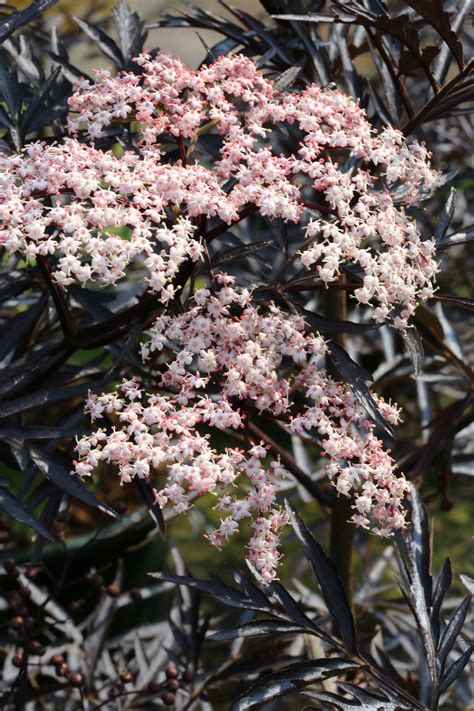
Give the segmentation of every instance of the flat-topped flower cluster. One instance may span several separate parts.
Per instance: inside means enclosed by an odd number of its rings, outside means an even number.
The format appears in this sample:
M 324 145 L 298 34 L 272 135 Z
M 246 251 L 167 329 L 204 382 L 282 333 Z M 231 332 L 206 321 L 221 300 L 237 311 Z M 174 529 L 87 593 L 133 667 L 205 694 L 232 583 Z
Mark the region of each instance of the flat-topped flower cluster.
M 17 156 L 0 155 L 0 243 L 12 252 L 19 251 L 30 261 L 39 255 L 58 255 L 54 278 L 65 287 L 73 281 L 113 284 L 124 275 L 130 262 L 141 261 L 148 270 L 150 286 L 166 304 L 174 293 L 173 281 L 183 260 L 200 258 L 204 238 L 192 217 L 218 218 L 229 225 L 239 218 L 239 210 L 253 204 L 262 215 L 302 224 L 307 240 L 301 251 L 302 264 L 316 269 L 325 285 L 339 279 L 341 264 L 353 264 L 361 271 L 362 283 L 353 296 L 361 303 L 374 305 L 373 316 L 381 322 L 393 314 L 396 324 L 403 328 L 419 301 L 431 297 L 436 269 L 433 240 L 422 240 L 415 222 L 396 203 L 390 189 L 398 186 L 397 200 L 408 206 L 436 187 L 438 176 L 430 167 L 425 146 L 405 143 L 400 132 L 389 127 L 377 133 L 358 104 L 339 90 L 309 86 L 305 91 L 281 93 L 245 56 L 223 57 L 195 72 L 164 52 L 153 58 L 144 54 L 137 59 L 137 72 L 112 75 L 102 69 L 93 83 L 83 80 L 70 100 L 70 138 L 59 145 L 33 143 Z M 115 121 L 129 121 L 140 132 L 136 151 L 127 150 L 118 156 L 79 141 L 76 133 L 84 126 L 91 138 L 100 136 Z M 192 148 L 201 131 L 216 131 L 222 138 L 218 159 L 207 159 L 204 165 L 194 160 Z M 272 135 L 286 124 L 300 133 L 297 154 L 274 154 Z M 178 160 L 172 163 L 162 138 L 165 134 L 182 142 Z M 324 213 L 316 218 L 307 208 L 315 195 Z M 131 230 L 128 240 L 117 235 L 117 227 Z M 176 218 L 170 220 L 164 208 L 173 209 Z
M 117 420 L 112 432 L 101 429 L 79 441 L 77 472 L 82 476 L 90 474 L 101 461 L 114 464 L 123 482 L 146 476 L 166 465 L 166 480 L 156 494 L 156 502 L 163 507 L 170 504 L 178 514 L 186 510 L 195 497 L 208 492 L 216 496 L 218 509 L 226 515 L 219 528 L 209 535 L 209 540 L 218 547 L 238 530 L 241 519 L 251 518 L 253 531 L 248 558 L 266 582 L 274 578 L 278 559 L 278 532 L 288 519 L 277 503 L 280 477 L 285 474 L 278 459 L 269 460 L 268 446 L 254 437 L 246 425 L 254 411 L 280 420 L 289 432 L 316 437 L 327 460 L 327 474 L 341 496 L 353 497 L 354 524 L 373 527 L 374 532 L 384 536 L 405 523 L 402 501 L 408 483 L 393 473 L 392 460 L 347 386 L 331 379 L 318 363 L 327 350 L 322 337 L 307 332 L 302 317 L 286 314 L 273 304 L 266 308 L 252 306 L 250 291 L 235 286 L 233 276 L 218 274 L 214 291 L 199 288 L 182 315 L 159 317 L 141 351 L 145 361 L 160 353 L 164 367 L 157 367 L 157 394 L 144 394 L 136 381 L 125 381 L 119 391 L 89 398 L 88 409 L 94 420 L 108 414 Z M 216 431 L 230 430 L 230 440 L 237 439 L 236 446 L 219 450 L 215 443 Z M 388 421 L 395 425 L 400 417 L 396 408 L 379 399 L 379 408 Z
M 167 468 L 166 480 L 156 488 L 156 503 L 184 512 L 197 495 L 212 493 L 224 518 L 208 539 L 220 547 L 249 518 L 253 530 L 248 557 L 266 582 L 276 577 L 279 531 L 288 519 L 276 501 L 283 467 L 247 425 L 253 413 L 271 416 L 292 432 L 313 438 L 327 458 L 327 473 L 340 495 L 353 498 L 354 522 L 385 536 L 404 525 L 402 501 L 407 485 L 404 478 L 395 476 L 390 455 L 346 386 L 330 378 L 321 364 L 327 348 L 321 336 L 309 333 L 302 318 L 273 305 L 254 306 L 251 293 L 226 274 L 210 275 L 209 287 L 186 295 L 173 310 L 182 267 L 206 259 L 209 240 L 250 212 L 299 224 L 303 238 L 292 254 L 325 287 L 339 279 L 342 268 L 353 264 L 361 284 L 352 294 L 358 303 L 370 305 L 376 321 L 392 320 L 396 327 L 405 328 L 418 303 L 432 297 L 436 270 L 434 240 L 423 240 L 415 222 L 404 209 L 432 192 L 439 181 L 423 144 L 405 142 L 400 132 L 388 127 L 377 133 L 358 104 L 339 90 L 312 85 L 300 92 L 280 92 L 246 56 L 225 56 L 195 72 L 165 53 L 138 56 L 136 71 L 116 75 L 99 70 L 94 82 L 81 81 L 70 101 L 69 137 L 59 144 L 35 142 L 16 155 L 0 155 L 0 245 L 29 259 L 50 258 L 53 277 L 64 289 L 74 282 L 113 285 L 136 263 L 146 270 L 147 287 L 164 307 L 142 348 L 142 357 L 156 368 L 156 391 L 145 394 L 136 380 L 126 381 L 116 392 L 89 396 L 88 408 L 93 420 L 108 415 L 114 425 L 79 440 L 76 473 L 87 476 L 102 462 L 114 463 L 123 482 Z M 135 143 L 133 149 L 102 150 L 93 143 L 116 122 L 127 122 Z M 218 134 L 218 154 L 198 161 L 195 149 L 202 133 Z M 287 128 L 297 137 L 297 152 L 276 152 Z M 397 408 L 378 400 L 383 415 L 394 424 L 399 420 Z M 224 431 L 235 446 L 221 447 L 215 433 Z

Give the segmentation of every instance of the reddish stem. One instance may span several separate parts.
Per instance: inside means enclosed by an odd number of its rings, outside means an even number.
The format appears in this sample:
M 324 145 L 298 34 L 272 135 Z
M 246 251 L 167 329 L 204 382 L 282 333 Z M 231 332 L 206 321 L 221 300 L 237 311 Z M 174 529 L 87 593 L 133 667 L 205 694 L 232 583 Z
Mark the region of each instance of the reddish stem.
M 309 201 L 303 200 L 300 201 L 303 206 L 309 209 L 315 210 L 323 214 L 332 214 L 330 215 L 338 216 L 337 210 L 333 208 Z
M 218 225 L 212 229 L 204 233 L 203 237 L 208 244 L 217 237 L 222 234 L 235 224 L 241 221 L 257 210 L 257 206 L 252 204 L 241 209 L 238 213 L 238 219 L 231 224 L 226 223 L 222 223 Z
M 258 205 L 252 204 L 241 209 L 238 213 L 238 219 L 230 224 L 226 223 L 222 223 L 205 233 L 203 236 L 208 243 L 226 231 L 231 227 L 244 219 L 258 210 Z M 322 214 L 329 214 L 337 216 L 337 211 L 332 208 L 308 201 L 301 201 L 302 205 L 307 208 L 319 211 Z
M 48 288 L 56 307 L 62 328 L 65 336 L 69 336 L 76 331 L 76 326 L 70 314 L 66 300 L 60 286 L 56 283 L 52 277 L 50 268 L 47 259 L 42 256 L 38 256 L 37 259 L 39 266 L 45 278 Z
M 345 291 L 352 291 L 360 287 L 356 284 L 348 284 L 332 283 L 329 285 L 322 283 L 316 284 L 291 284 L 283 287 L 283 291 L 311 291 L 324 290 L 328 288 Z
M 177 139 L 177 143 L 179 156 L 183 166 L 184 168 L 187 164 L 187 155 L 184 141 L 182 137 L 178 135 Z

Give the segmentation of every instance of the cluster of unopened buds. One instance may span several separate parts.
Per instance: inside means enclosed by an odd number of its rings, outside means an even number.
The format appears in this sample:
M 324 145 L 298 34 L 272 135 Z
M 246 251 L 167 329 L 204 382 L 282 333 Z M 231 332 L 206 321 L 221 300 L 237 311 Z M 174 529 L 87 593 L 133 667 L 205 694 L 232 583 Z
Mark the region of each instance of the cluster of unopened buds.
M 388 126 L 377 133 L 356 101 L 336 89 L 309 86 L 302 92 L 280 92 L 246 56 L 226 56 L 194 72 L 166 53 L 137 57 L 137 71 L 114 75 L 102 69 L 93 82 L 82 80 L 70 101 L 69 137 L 59 144 L 31 143 L 18 155 L 0 155 L 0 244 L 30 261 L 54 255 L 53 276 L 63 288 L 72 283 L 110 285 L 125 277 L 131 264 L 145 268 L 148 288 L 165 307 L 174 299 L 182 266 L 206 258 L 209 235 L 219 227 L 231 226 L 250 212 L 301 225 L 303 238 L 294 255 L 324 287 L 340 279 L 342 267 L 353 266 L 361 283 L 352 293 L 357 303 L 371 305 L 373 318 L 405 328 L 418 303 L 432 297 L 436 270 L 434 240 L 423 240 L 415 222 L 404 210 L 433 191 L 439 180 L 423 144 L 405 142 L 400 132 Z M 404 524 L 402 501 L 407 482 L 394 476 L 391 458 L 346 386 L 332 380 L 320 366 L 326 347 L 319 335 L 308 335 L 301 317 L 288 315 L 275 306 L 254 308 L 250 292 L 236 286 L 230 276 L 219 275 L 209 290 L 201 289 L 188 299 L 187 310 L 177 316 L 167 312 L 156 322 L 142 351 L 143 358 L 162 358 L 157 394 L 144 394 L 136 381 L 125 382 L 119 391 L 90 398 L 89 409 L 94 419 L 108 413 L 115 423 L 111 433 L 101 429 L 78 443 L 78 474 L 90 474 L 100 461 L 114 462 L 123 481 L 147 476 L 166 463 L 168 479 L 156 493 L 157 502 L 183 512 L 196 495 L 213 493 L 226 517 L 209 539 L 218 546 L 236 532 L 243 518 L 252 519 L 253 534 L 248 557 L 266 581 L 274 576 L 278 558 L 278 534 L 287 517 L 276 502 L 282 466 L 248 430 L 246 405 L 283 421 L 292 433 L 316 433 L 328 461 L 327 474 L 342 496 L 354 496 L 354 521 L 383 535 Z M 134 149 L 101 150 L 93 143 L 115 123 L 126 121 L 134 137 Z M 198 162 L 195 149 L 202 133 L 217 133 L 218 154 Z M 208 430 L 227 430 L 239 440 L 238 446 L 218 451 Z M 275 152 L 285 142 L 274 138 L 286 126 L 299 138 L 296 153 Z M 382 401 L 379 405 L 388 421 L 397 422 L 398 412 Z M 282 366 L 283 359 L 294 362 L 290 375 Z M 303 393 L 305 405 L 297 408 L 295 395 Z M 170 151 L 170 139 L 177 149 L 177 160 Z

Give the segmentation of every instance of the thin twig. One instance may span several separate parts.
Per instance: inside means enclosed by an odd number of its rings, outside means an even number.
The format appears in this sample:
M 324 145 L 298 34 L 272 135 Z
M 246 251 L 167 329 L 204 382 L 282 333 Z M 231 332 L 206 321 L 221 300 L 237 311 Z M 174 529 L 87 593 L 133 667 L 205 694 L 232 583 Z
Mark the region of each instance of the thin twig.
M 46 282 L 49 291 L 55 304 L 63 331 L 64 335 L 68 337 L 76 331 L 77 327 L 70 314 L 66 300 L 60 286 L 53 279 L 47 259 L 43 256 L 38 256 L 37 260 Z
M 303 200 L 299 202 L 306 208 L 310 209 L 315 210 L 323 214 L 338 216 L 338 213 L 336 209 L 326 206 L 310 201 Z
M 187 154 L 183 138 L 179 135 L 176 140 L 177 140 L 177 142 L 179 157 L 182 163 L 183 167 L 186 167 L 187 163 Z
M 282 285 L 281 290 L 285 292 L 292 291 L 298 292 L 303 291 L 310 291 L 327 290 L 328 288 L 343 291 L 353 291 L 361 286 L 357 284 L 342 284 L 335 282 L 337 283 L 333 283 L 329 286 L 324 283 L 308 284 L 309 283 L 295 284 L 289 284 L 288 286 Z
M 234 225 L 247 217 L 257 211 L 258 207 L 253 204 L 241 209 L 238 213 L 238 219 L 230 224 L 226 223 L 222 223 L 204 233 L 203 237 L 208 244 L 229 229 Z

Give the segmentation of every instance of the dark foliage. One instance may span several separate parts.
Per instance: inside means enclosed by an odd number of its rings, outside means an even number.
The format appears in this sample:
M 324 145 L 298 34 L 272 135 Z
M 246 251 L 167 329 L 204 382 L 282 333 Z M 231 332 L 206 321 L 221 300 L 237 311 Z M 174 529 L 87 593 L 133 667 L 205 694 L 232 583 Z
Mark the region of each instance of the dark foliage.
M 208 698 L 229 699 L 253 682 L 232 708 L 243 709 L 305 687 L 311 708 L 376 710 L 462 708 L 470 701 L 463 673 L 470 657 L 471 640 L 465 626 L 468 602 L 446 597 L 452 577 L 449 559 L 434 586 L 430 571 L 430 542 L 426 510 L 414 494 L 411 532 L 397 542 L 399 581 L 405 604 L 387 597 L 383 575 L 388 554 L 357 588 L 354 607 L 347 600 L 333 563 L 293 510 L 293 529 L 313 570 L 321 595 L 299 583 L 291 593 L 279 582 L 264 590 L 239 571 L 234 571 L 235 588 L 213 576 L 208 582 L 184 576 L 183 563 L 176 557 L 176 575 L 165 579 L 180 583 L 169 622 L 156 600 L 170 585 L 131 587 L 127 580 L 127 552 L 155 546 L 145 570 L 163 566 L 165 522 L 146 482 L 140 482 L 129 496 L 130 513 L 106 476 L 93 489 L 70 475 L 76 435 L 88 431 L 82 405 L 88 390 L 101 390 L 123 377 L 138 375 L 151 387 L 154 379 L 137 356 L 138 337 L 160 312 L 139 271 L 114 290 L 70 287 L 66 293 L 52 281 L 50 257 L 30 266 L 0 250 L 0 505 L 0 560 L 3 564 L 0 641 L 3 675 L 0 682 L 1 704 L 14 710 L 29 703 L 71 708 L 147 708 L 162 707 L 166 698 L 178 708 L 209 708 Z M 473 471 L 473 388 L 470 272 L 474 237 L 472 153 L 474 82 L 471 41 L 466 30 L 473 18 L 469 1 L 419 0 L 402 4 L 377 1 L 261 0 L 268 16 L 263 21 L 223 3 L 225 18 L 192 5 L 147 24 L 123 2 L 101 26 L 77 18 L 77 32 L 49 32 L 42 14 L 55 0 L 38 0 L 20 12 L 4 4 L 0 10 L 0 150 L 10 154 L 33 140 L 61 141 L 73 82 L 86 73 L 71 61 L 70 50 L 79 35 L 118 69 L 134 70 L 132 58 L 142 50 L 154 28 L 213 29 L 221 35 L 204 62 L 235 50 L 253 57 L 283 89 L 336 82 L 361 101 L 375 125 L 391 124 L 426 141 L 435 150 L 434 161 L 447 177 L 445 187 L 416 214 L 426 236 L 436 235 L 443 269 L 435 299 L 418 310 L 404 342 L 392 329 L 368 324 L 363 310 L 351 310 L 344 320 L 328 317 L 325 288 L 315 274 L 298 272 L 288 252 L 300 243 L 299 230 L 280 221 L 265 221 L 248 209 L 231 229 L 215 220 L 206 230 L 211 266 L 221 266 L 258 288 L 254 299 L 277 301 L 304 315 L 309 325 L 331 339 L 331 363 L 388 438 L 398 465 L 421 490 L 432 510 L 448 511 L 461 501 Z M 316 466 L 310 475 L 283 430 L 256 417 L 251 432 L 263 432 L 293 476 L 299 492 L 318 501 L 326 513 L 337 504 L 333 490 Z M 199 592 L 209 593 L 241 614 L 236 626 L 206 637 L 208 627 L 216 631 L 219 622 L 200 613 Z M 370 388 L 402 404 L 407 418 L 396 442 L 376 406 Z M 133 149 L 133 141 L 124 124 L 113 126 L 99 144 L 106 149 L 117 143 Z M 202 135 L 195 150 L 202 155 L 214 155 L 216 136 Z M 358 286 L 361 276 L 347 267 L 345 287 L 349 293 Z M 247 639 L 256 636 L 261 644 L 258 654 Z M 289 150 L 296 140 L 289 134 L 281 148 Z M 218 641 L 227 644 L 224 654 L 214 655 Z M 178 293 L 191 274 L 181 273 Z M 352 336 L 342 349 L 339 334 Z M 465 586 L 472 592 L 472 582 L 464 575 Z
M 186 701 L 188 709 L 200 705 L 199 700 L 193 701 L 193 690 L 200 659 L 202 641 L 206 630 L 206 620 L 199 612 L 199 598 L 196 594 L 178 590 L 174 596 L 168 621 L 159 620 L 155 610 L 171 586 L 167 584 L 143 585 L 127 589 L 127 578 L 130 574 L 130 563 L 120 558 L 84 573 L 85 563 L 84 556 L 95 555 L 98 562 L 100 555 L 97 547 L 101 540 L 99 535 L 90 537 L 80 548 L 62 555 L 60 565 L 49 556 L 48 562 L 24 566 L 9 559 L 5 561 L 2 577 L 3 616 L 9 618 L 8 637 L 11 649 L 3 663 L 2 690 L 2 708 L 24 708 L 27 703 L 49 708 L 82 708 L 86 698 L 93 699 L 92 708 L 157 708 L 174 705 L 177 692 Z M 116 546 L 118 556 L 124 553 L 124 546 L 144 534 L 131 523 L 108 535 L 107 548 L 109 555 Z M 183 561 L 175 551 L 176 572 L 183 572 Z M 14 652 L 14 645 L 23 651 Z
M 280 696 L 302 692 L 317 704 L 306 707 L 313 709 L 335 708 L 345 710 L 356 708 L 400 711 L 404 709 L 438 709 L 441 701 L 449 703 L 445 693 L 467 666 L 474 647 L 468 640 L 468 631 L 464 626 L 472 595 L 468 594 L 446 621 L 443 609 L 452 580 L 450 559 L 446 559 L 434 590 L 431 572 L 431 542 L 427 512 L 413 487 L 411 529 L 397 541 L 397 553 L 399 584 L 405 603 L 398 600 L 359 600 L 360 607 L 365 609 L 364 629 L 357 636 L 355 621 L 335 566 L 293 507 L 287 503 L 293 529 L 324 600 L 323 610 L 317 604 L 317 614 L 306 591 L 292 592 L 277 582 L 263 588 L 239 571 L 234 571 L 234 578 L 239 588 L 230 587 L 215 575 L 209 581 L 160 573 L 154 577 L 209 594 L 225 605 L 247 611 L 241 616 L 248 619 L 248 611 L 252 611 L 251 621 L 238 621 L 235 626 L 212 634 L 209 639 L 218 642 L 259 637 L 317 637 L 320 641 L 318 658 L 302 659 L 300 654 L 291 658 L 285 667 L 275 672 L 259 674 L 258 680 L 231 705 L 232 711 L 244 711 Z M 412 616 L 412 626 L 398 623 L 389 660 L 379 645 L 373 619 L 366 619 L 374 614 L 374 604 L 395 608 L 402 620 Z M 406 679 L 398 668 L 400 661 L 396 649 L 412 648 L 417 658 L 417 679 L 411 673 Z M 338 693 L 328 691 L 324 681 L 333 678 L 352 679 L 354 683 L 337 682 Z M 380 635 L 386 640 L 394 631 L 390 629 Z M 427 670 L 429 678 L 427 685 L 423 676 Z

